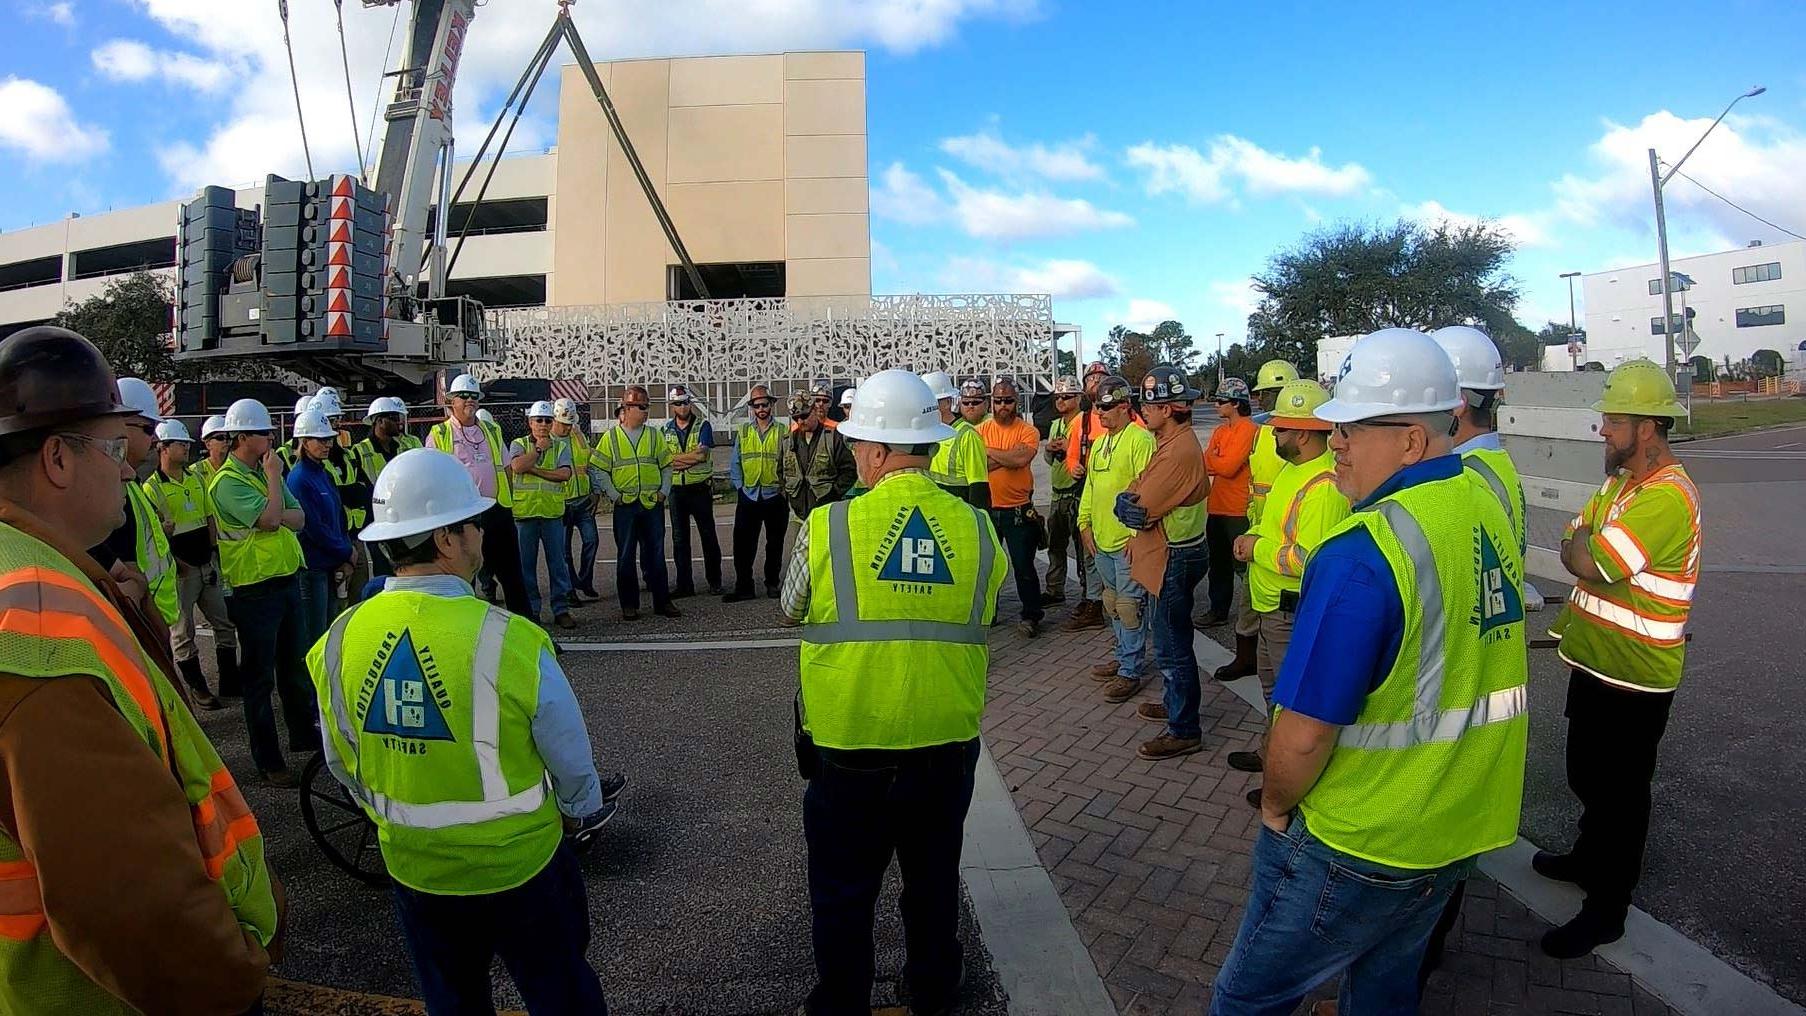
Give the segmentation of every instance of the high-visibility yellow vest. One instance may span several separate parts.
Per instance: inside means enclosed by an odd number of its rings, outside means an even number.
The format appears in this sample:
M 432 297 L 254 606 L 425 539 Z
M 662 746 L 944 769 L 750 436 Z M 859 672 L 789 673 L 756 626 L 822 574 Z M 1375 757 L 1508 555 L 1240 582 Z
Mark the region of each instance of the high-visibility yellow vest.
M 1521 479 L 1509 454 L 1501 449 L 1474 449 L 1463 454 L 1464 467 L 1480 476 L 1507 512 L 1512 521 L 1520 552 L 1527 547 L 1525 496 Z
M 178 479 L 172 481 L 158 468 L 142 484 L 143 491 L 161 518 L 174 524 L 174 535 L 180 535 L 205 527 L 209 515 L 203 477 L 191 468 L 184 470 Z
M 1274 481 L 1288 463 L 1279 455 L 1276 445 L 1276 436 L 1270 423 L 1258 427 L 1255 441 L 1249 459 L 1250 483 L 1250 498 L 1247 514 L 1251 524 L 1258 523 L 1267 498 Z
M 144 491 L 138 484 L 127 482 L 126 487 L 127 500 L 135 525 L 134 541 L 136 566 L 145 576 L 151 598 L 167 624 L 174 624 L 179 617 L 178 575 L 167 537 L 162 527 L 162 519 Z
M 239 528 L 218 517 L 221 571 L 226 583 L 233 587 L 243 587 L 273 578 L 295 574 L 302 566 L 303 556 L 297 535 L 284 525 L 266 533 L 252 526 Z M 209 489 L 211 498 L 216 499 L 223 484 L 243 484 L 263 495 L 268 489 L 261 471 L 255 472 L 234 457 L 228 457 L 225 464 L 216 474 Z
M 1056 497 L 1063 492 L 1070 495 L 1078 481 L 1074 480 L 1066 464 L 1066 456 L 1062 454 L 1051 458 L 1049 467 L 1051 488 Z M 1072 422 L 1063 417 L 1055 417 L 1051 422 L 1049 428 L 1049 442 L 1066 437 L 1077 440 L 1077 433 L 1071 426 L 1083 417 L 1074 415 Z
M 488 894 L 518 887 L 543 869 L 559 845 L 563 826 L 531 728 L 538 704 L 539 659 L 554 649 L 548 636 L 532 622 L 469 596 L 450 598 L 422 592 L 387 590 L 341 614 L 308 653 L 307 664 L 322 710 L 324 755 L 377 827 L 380 847 L 389 873 L 397 882 L 419 891 L 445 895 Z
M 1393 669 L 1367 697 L 1354 723 L 1342 728 L 1325 770 L 1298 806 L 1312 834 L 1338 851 L 1406 870 L 1436 868 L 1514 842 L 1518 829 L 1528 734 L 1527 649 L 1522 598 L 1523 566 L 1504 509 L 1476 477 L 1465 473 L 1408 487 L 1350 515 L 1329 537 L 1364 526 L 1390 567 L 1403 604 L 1404 630 Z
M 267 947 L 277 928 L 277 912 L 260 829 L 230 773 L 168 679 L 142 649 L 123 617 L 76 567 L 45 542 L 0 523 L 0 629 L 7 641 L 6 670 L 24 677 L 46 679 L 85 674 L 102 682 L 122 717 L 179 784 L 190 809 L 203 870 L 227 900 L 242 927 Z M 16 840 L 0 830 L 0 1013 L 121 1014 L 135 1011 L 91 980 L 56 944 L 48 927 L 57 901 L 41 898 L 34 864 Z M 141 871 L 138 877 L 159 878 L 156 871 Z M 121 857 L 118 864 L 130 868 L 134 859 Z
M 1265 613 L 1279 610 L 1281 592 L 1300 592 L 1304 571 L 1314 550 L 1350 513 L 1349 501 L 1334 487 L 1334 455 L 1328 451 L 1305 463 L 1289 464 L 1273 479 L 1264 510 L 1250 532 L 1256 539 L 1248 571 L 1249 602 L 1256 612 Z
M 282 460 L 284 474 L 293 469 L 300 457 L 299 450 L 295 442 L 292 440 L 281 445 L 276 449 L 278 457 Z
M 662 469 L 670 463 L 671 451 L 661 432 L 649 426 L 643 426 L 638 441 L 629 439 L 623 428 L 617 425 L 604 433 L 592 453 L 592 462 L 609 475 L 623 502 L 637 500 L 646 506 L 654 504 L 662 486 Z
M 833 503 L 809 515 L 810 598 L 801 636 L 801 685 L 806 727 L 818 745 L 833 748 L 911 748 L 969 740 L 977 736 L 985 697 L 989 627 L 1008 565 L 1005 551 L 986 513 L 941 490 L 924 473 L 890 474 L 858 499 Z
M 512 497 L 509 474 L 504 454 L 505 444 L 499 427 L 480 420 L 477 424 L 485 434 L 495 469 L 495 495 L 498 504 L 504 507 L 512 507 Z M 454 421 L 449 418 L 433 426 L 429 431 L 428 443 L 431 447 L 455 456 L 455 443 L 453 432 Z
M 586 436 L 580 430 L 573 428 L 570 433 L 560 439 L 567 442 L 571 452 L 573 476 L 566 484 L 566 500 L 578 500 L 588 497 L 592 491 L 588 468 L 593 457 L 593 451 Z
M 215 467 L 211 460 L 207 458 L 203 458 L 189 466 L 189 471 L 201 480 L 203 495 L 210 484 L 219 467 Z
M 540 519 L 563 518 L 567 481 L 549 480 L 530 473 L 515 473 L 512 477 L 515 489 L 512 510 L 515 519 Z M 552 437 L 546 451 L 536 453 L 532 437 L 514 439 L 509 449 L 510 460 L 524 452 L 535 457 L 534 466 L 549 470 L 557 469 L 562 461 L 568 457 L 568 441 L 564 438 Z
M 962 491 L 974 484 L 988 483 L 988 458 L 983 440 L 973 425 L 959 417 L 951 425 L 957 434 L 938 443 L 929 467 L 929 473 L 936 483 L 943 487 Z
M 1098 548 L 1103 551 L 1113 552 L 1123 549 L 1133 533 L 1114 516 L 1115 500 L 1141 473 L 1151 459 L 1156 446 L 1156 439 L 1147 429 L 1127 424 L 1119 432 L 1098 435 L 1092 442 L 1084 487 L 1080 500 L 1079 521 L 1080 529 L 1091 529 Z
M 1610 681 L 1655 691 L 1670 691 L 1680 684 L 1685 660 L 1685 631 L 1700 572 L 1701 526 L 1699 493 L 1684 468 L 1676 463 L 1636 483 L 1624 470 L 1606 480 L 1569 527 L 1564 539 L 1571 538 L 1576 525 L 1584 523 L 1593 529 L 1588 550 L 1607 582 L 1578 578 L 1551 633 L 1560 639 L 1559 654 L 1565 662 Z
M 743 487 L 747 490 L 776 486 L 778 481 L 778 454 L 784 430 L 775 423 L 761 436 L 756 425 L 749 423 L 740 428 L 737 443 Z
M 702 448 L 700 441 L 704 422 L 694 416 L 687 433 L 681 433 L 673 420 L 665 424 L 666 439 L 674 454 L 681 454 Z M 697 465 L 674 473 L 673 484 L 707 483 L 713 477 L 713 463 L 706 453 L 702 460 Z
M 367 521 L 368 509 L 348 507 L 345 489 L 362 483 L 357 458 L 347 447 L 341 466 L 331 455 L 321 463 L 339 494 L 346 522 L 346 527 L 349 532 L 361 530 Z M 345 446 L 341 439 L 335 447 Z M 338 437 L 342 439 L 348 436 L 341 432 Z
M 373 438 L 366 437 L 352 446 L 351 453 L 362 475 L 363 480 L 373 486 L 389 460 L 377 446 Z M 418 439 L 403 433 L 395 439 L 397 457 L 402 452 L 422 447 L 423 443 Z

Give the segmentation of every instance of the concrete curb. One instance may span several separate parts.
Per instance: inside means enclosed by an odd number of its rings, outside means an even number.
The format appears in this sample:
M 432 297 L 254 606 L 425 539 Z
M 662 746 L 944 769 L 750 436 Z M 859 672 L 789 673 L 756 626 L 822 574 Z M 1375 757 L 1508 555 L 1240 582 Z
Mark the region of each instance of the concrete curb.
M 974 795 L 965 824 L 961 873 L 996 974 L 1009 999 L 1009 1012 L 1026 1016 L 1114 1016 L 1116 1009 L 1046 870 L 1041 865 L 1027 830 L 989 752 L 984 746 L 977 767 Z

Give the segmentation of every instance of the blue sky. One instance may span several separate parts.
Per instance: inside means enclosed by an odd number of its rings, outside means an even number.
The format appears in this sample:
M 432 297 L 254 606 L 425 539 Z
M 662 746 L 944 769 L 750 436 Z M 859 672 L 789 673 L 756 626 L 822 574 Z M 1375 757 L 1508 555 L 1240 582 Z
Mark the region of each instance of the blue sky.
M 578 4 L 578 18 L 596 58 L 837 46 L 866 48 L 876 292 L 1055 291 L 1057 317 L 1082 324 L 1093 346 L 1112 323 L 1182 319 L 1204 347 L 1239 337 L 1252 299 L 1246 282 L 1272 252 L 1335 220 L 1490 216 L 1503 222 L 1523 244 L 1511 268 L 1526 290 L 1519 317 L 1533 327 L 1568 311 L 1563 273 L 1654 260 L 1646 148 L 1677 158 L 1731 97 L 1758 83 L 1769 91 L 1744 102 L 1685 167 L 1689 175 L 1778 224 L 1806 234 L 1806 4 L 1770 2 L 1545 5 L 1347 4 L 1079 3 L 1072 0 L 617 0 Z M 187 194 L 199 182 L 244 183 L 267 171 L 299 173 L 300 156 L 274 4 L 255 0 L 14 0 L 0 16 L 0 162 L 11 185 L 0 229 Z M 458 87 L 465 135 L 485 122 L 550 21 L 551 0 L 494 0 L 479 14 Z M 329 0 L 290 0 L 317 165 L 354 160 Z M 1786 238 L 1677 178 L 1668 189 L 1671 242 L 1677 255 Z M 360 119 L 366 121 L 391 17 L 346 4 Z M 549 95 L 523 141 L 551 143 Z

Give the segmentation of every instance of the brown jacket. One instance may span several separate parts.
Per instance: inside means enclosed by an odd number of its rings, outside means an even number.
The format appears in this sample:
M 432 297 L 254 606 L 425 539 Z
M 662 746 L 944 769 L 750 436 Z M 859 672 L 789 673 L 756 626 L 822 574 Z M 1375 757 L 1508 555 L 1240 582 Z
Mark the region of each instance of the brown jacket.
M 1176 508 L 1199 504 L 1207 499 L 1210 489 L 1210 480 L 1195 433 L 1189 424 L 1171 429 L 1165 436 L 1158 437 L 1155 452 L 1144 469 L 1127 489 L 1154 520 L 1161 520 Z M 1131 577 L 1152 595 L 1158 595 L 1163 583 L 1168 554 L 1164 525 L 1133 533 L 1126 548 Z
M 100 986 L 147 1014 L 241 1014 L 257 1003 L 281 940 L 282 889 L 272 873 L 280 927 L 269 951 L 241 927 L 224 894 L 206 875 L 188 803 L 178 780 L 120 714 L 103 683 L 87 675 L 42 680 L 5 673 L 0 662 L 0 827 L 21 846 L 36 869 L 50 936 L 57 948 Z M 16 505 L 0 502 L 0 521 L 45 542 L 75 564 L 120 611 L 166 676 L 174 672 L 166 646 L 152 640 L 155 629 L 137 604 L 122 601 L 117 587 L 93 560 Z

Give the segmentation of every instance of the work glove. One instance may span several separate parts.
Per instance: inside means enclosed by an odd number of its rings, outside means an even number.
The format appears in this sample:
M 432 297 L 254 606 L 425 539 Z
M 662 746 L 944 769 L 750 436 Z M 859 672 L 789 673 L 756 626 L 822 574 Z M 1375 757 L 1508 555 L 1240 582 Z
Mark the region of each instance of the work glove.
M 1135 530 L 1145 530 L 1152 525 L 1147 511 L 1137 500 L 1135 494 L 1125 491 L 1118 494 L 1113 510 L 1115 517 L 1124 525 Z

